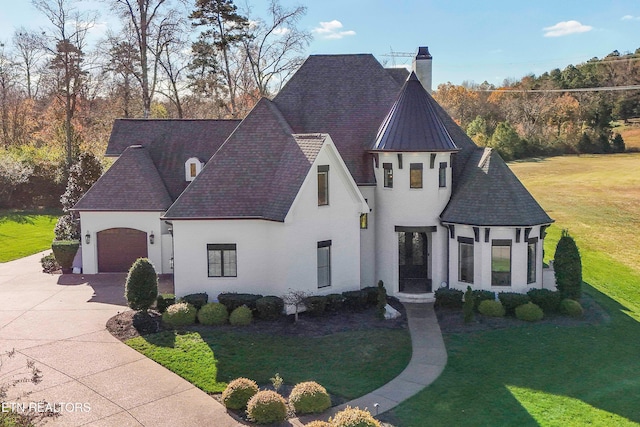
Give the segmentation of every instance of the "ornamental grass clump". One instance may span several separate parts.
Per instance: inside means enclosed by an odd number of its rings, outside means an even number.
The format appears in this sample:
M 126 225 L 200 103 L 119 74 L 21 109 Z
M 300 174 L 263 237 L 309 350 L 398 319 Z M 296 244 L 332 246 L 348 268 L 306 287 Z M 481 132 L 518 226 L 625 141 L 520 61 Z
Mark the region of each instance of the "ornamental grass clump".
M 197 317 L 199 322 L 204 325 L 221 325 L 226 324 L 229 317 L 226 306 L 220 303 L 208 303 L 201 308 L 198 312 Z
M 191 325 L 195 323 L 197 311 L 195 307 L 187 303 L 177 303 L 168 307 L 162 315 L 162 322 L 174 328 L 177 327 Z
M 368 411 L 357 408 L 352 408 L 347 405 L 347 408 L 337 413 L 334 417 L 329 419 L 329 423 L 331 427 L 381 427 L 381 425 Z
M 308 381 L 296 385 L 291 392 L 289 397 L 289 401 L 297 414 L 321 413 L 331 406 L 331 400 L 329 395 L 324 387 L 317 383 L 312 381 Z
M 497 300 L 483 300 L 478 307 L 478 310 L 480 314 L 491 317 L 505 317 L 505 309 L 501 302 Z
M 248 402 L 259 390 L 258 386 L 256 382 L 247 378 L 240 377 L 230 382 L 222 393 L 222 402 L 227 408 L 237 410 L 245 408 Z
M 260 391 L 250 398 L 247 404 L 247 408 L 246 412 L 249 419 L 258 424 L 271 424 L 283 422 L 287 416 L 287 407 L 285 399 L 277 393 L 269 390 Z
M 516 317 L 521 320 L 532 322 L 541 320 L 544 316 L 543 310 L 537 305 L 531 302 L 518 306 L 515 310 Z
M 229 319 L 230 324 L 234 326 L 246 326 L 252 323 L 253 317 L 251 309 L 244 305 L 237 308 L 230 314 Z

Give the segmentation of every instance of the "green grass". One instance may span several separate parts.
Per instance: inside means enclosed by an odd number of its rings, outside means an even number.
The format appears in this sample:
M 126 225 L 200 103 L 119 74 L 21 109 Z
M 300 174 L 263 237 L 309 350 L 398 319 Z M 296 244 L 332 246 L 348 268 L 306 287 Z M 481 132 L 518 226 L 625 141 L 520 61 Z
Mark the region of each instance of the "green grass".
M 521 328 L 445 336 L 449 359 L 444 372 L 432 385 L 387 415 L 397 426 L 506 425 L 529 426 L 640 425 L 640 374 L 640 244 L 637 237 L 640 230 L 640 155 L 560 157 L 536 162 L 521 162 L 510 166 L 557 223 L 549 231 L 545 244 L 545 260 L 551 259 L 562 228 L 568 228 L 578 243 L 582 256 L 585 291 L 606 310 L 611 319 L 601 324 L 572 327 L 556 327 L 552 325 L 530 325 Z
M 400 373 L 408 363 L 411 356 L 411 346 L 410 337 L 407 330 L 390 330 L 382 329 L 346 332 L 318 338 L 298 337 L 287 337 L 226 330 L 222 328 L 181 333 L 165 332 L 128 340 L 127 344 L 191 382 L 202 390 L 215 393 L 223 391 L 227 382 L 241 376 L 250 378 L 261 384 L 268 384 L 275 373 L 279 373 L 286 383 L 293 384 L 304 381 L 314 380 L 326 387 L 329 392 L 349 399 L 357 397 L 375 389 L 389 381 Z
M 42 213 L 0 210 L 0 263 L 10 261 L 40 252 L 49 248 L 54 237 L 53 231 L 60 213 L 49 212 Z

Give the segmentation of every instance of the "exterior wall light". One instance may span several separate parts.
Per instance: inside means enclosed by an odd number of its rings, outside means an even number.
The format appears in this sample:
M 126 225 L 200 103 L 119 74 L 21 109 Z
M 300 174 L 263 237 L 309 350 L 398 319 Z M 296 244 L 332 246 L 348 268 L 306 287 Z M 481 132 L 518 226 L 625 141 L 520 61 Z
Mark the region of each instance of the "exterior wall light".
M 88 230 L 85 236 L 85 242 L 87 245 L 90 244 L 90 240 L 91 236 L 89 231 Z
M 155 236 L 153 231 L 152 230 L 149 236 L 149 243 L 153 245 L 155 241 Z

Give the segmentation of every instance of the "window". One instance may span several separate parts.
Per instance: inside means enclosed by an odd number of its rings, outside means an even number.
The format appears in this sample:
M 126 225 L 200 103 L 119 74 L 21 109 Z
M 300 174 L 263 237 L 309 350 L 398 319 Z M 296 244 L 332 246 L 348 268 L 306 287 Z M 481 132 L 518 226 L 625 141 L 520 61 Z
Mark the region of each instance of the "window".
M 322 166 L 318 166 L 317 179 L 318 177 L 318 206 L 329 205 L 329 178 L 328 180 L 329 167 L 327 164 Z
M 447 163 L 445 162 L 440 162 L 439 165 L 439 187 L 446 187 L 446 179 Z
M 392 188 L 393 186 L 393 173 L 392 164 L 390 163 L 383 163 L 384 175 L 384 187 L 388 188 Z
M 423 163 L 410 163 L 410 188 L 423 188 Z
M 236 244 L 207 244 L 208 258 L 208 277 L 237 277 L 237 267 Z
M 326 241 L 321 241 L 317 243 L 317 276 L 318 288 L 322 288 L 327 287 L 331 285 L 331 239 Z
M 436 156 L 436 154 L 435 153 L 431 153 L 430 156 L 430 169 L 433 169 L 435 164 Z
M 470 283 L 474 283 L 474 241 L 472 238 L 460 237 L 458 239 L 458 280 L 461 282 Z
M 511 240 L 492 240 L 492 286 L 511 286 Z
M 360 228 L 363 229 L 368 229 L 368 214 L 366 213 L 362 213 L 360 216 Z
M 202 164 L 198 158 L 193 157 L 188 159 L 185 163 L 185 180 L 188 182 L 193 181 L 200 172 L 202 168 Z
M 195 178 L 197 174 L 196 165 L 195 163 L 192 163 L 188 166 L 190 166 L 190 176 L 191 178 Z
M 532 238 L 527 240 L 527 283 L 534 283 L 536 280 L 536 270 L 537 248 L 537 238 Z

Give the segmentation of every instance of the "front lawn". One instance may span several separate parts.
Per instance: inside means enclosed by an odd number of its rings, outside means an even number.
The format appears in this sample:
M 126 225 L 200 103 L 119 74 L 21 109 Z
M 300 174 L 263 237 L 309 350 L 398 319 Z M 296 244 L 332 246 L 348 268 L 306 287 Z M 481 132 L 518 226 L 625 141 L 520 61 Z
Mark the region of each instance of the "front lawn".
M 53 231 L 60 213 L 50 212 L 43 213 L 37 212 L 31 212 L 0 210 L 0 263 L 10 261 L 34 254 L 47 249 L 51 247 L 51 243 L 54 237 Z
M 411 356 L 411 343 L 407 329 L 379 329 L 350 331 L 319 337 L 302 337 L 284 336 L 219 329 L 182 332 L 168 331 L 128 340 L 127 344 L 191 382 L 206 392 L 216 393 L 224 390 L 227 382 L 238 377 L 248 377 L 261 384 L 270 384 L 270 378 L 279 373 L 286 383 L 292 385 L 303 381 L 314 380 L 326 387 L 330 393 L 349 399 L 363 395 L 383 385 L 399 374 L 408 363 Z

